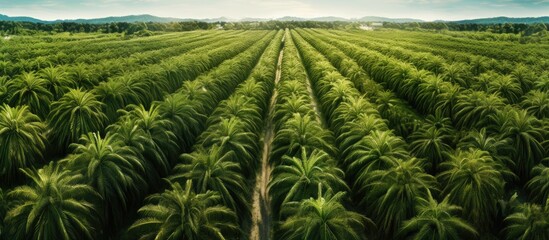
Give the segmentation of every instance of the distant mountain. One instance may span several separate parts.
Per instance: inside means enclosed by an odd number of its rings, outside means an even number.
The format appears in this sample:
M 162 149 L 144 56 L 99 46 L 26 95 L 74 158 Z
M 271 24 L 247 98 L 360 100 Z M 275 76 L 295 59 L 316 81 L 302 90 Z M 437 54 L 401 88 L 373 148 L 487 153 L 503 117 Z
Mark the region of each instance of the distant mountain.
M 514 18 L 506 17 L 500 16 L 502 17 L 487 18 L 473 19 L 467 20 L 453 21 L 451 22 L 464 24 L 468 23 L 483 24 L 493 24 L 514 23 L 523 23 L 527 24 L 538 23 L 549 23 L 549 16 L 539 17 L 534 17 Z
M 348 21 L 352 21 L 349 19 L 338 17 L 329 16 L 325 17 L 320 17 L 308 19 L 312 21 L 326 22 L 343 21 L 347 22 Z
M 38 19 L 30 17 L 20 16 L 22 17 L 12 17 L 5 15 L 0 14 L 0 21 L 8 21 L 25 22 L 32 22 L 34 23 L 45 22 L 45 21 Z
M 389 18 L 373 16 L 368 16 L 360 18 L 350 18 L 352 19 L 331 16 L 310 18 L 306 18 L 287 16 L 275 19 L 263 18 L 254 18 L 232 19 L 225 17 L 206 19 L 178 18 L 166 17 L 160 17 L 146 14 L 142 15 L 134 15 L 111 17 L 88 19 L 71 19 L 47 21 L 25 16 L 12 17 L 0 14 L 0 21 L 12 21 L 23 22 L 46 23 L 73 22 L 81 23 L 100 24 L 115 22 L 162 22 L 160 23 L 175 22 L 200 21 L 212 23 L 213 22 L 238 22 L 242 21 L 253 22 L 261 22 L 274 20 L 281 21 L 317 21 L 328 22 L 335 21 L 358 22 L 394 22 L 398 23 L 409 22 L 422 22 L 424 20 L 408 18 Z M 454 21 L 449 22 L 462 23 L 493 24 L 502 23 L 549 23 L 549 16 L 547 17 L 531 17 L 519 18 L 499 17 Z
M 389 18 L 373 16 L 367 16 L 355 20 L 365 22 L 394 22 L 398 23 L 411 22 L 424 22 L 424 21 L 419 19 L 403 18 Z
M 110 17 L 91 19 L 87 19 L 65 20 L 56 20 L 52 22 L 73 22 L 82 23 L 97 24 L 101 24 L 115 22 L 160 22 L 164 23 L 171 22 L 192 21 L 192 19 L 167 18 L 163 17 L 159 17 L 151 15 L 134 15 L 115 17 Z

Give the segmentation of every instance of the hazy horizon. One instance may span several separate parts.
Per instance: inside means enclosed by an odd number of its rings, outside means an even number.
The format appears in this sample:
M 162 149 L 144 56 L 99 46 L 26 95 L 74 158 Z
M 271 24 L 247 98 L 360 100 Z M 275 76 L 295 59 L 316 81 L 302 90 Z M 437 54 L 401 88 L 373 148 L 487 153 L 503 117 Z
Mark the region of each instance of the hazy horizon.
M 76 1 L 64 0 L 21 0 L 17 1 L 9 0 L 0 0 L 0 14 L 5 14 L 11 16 L 27 16 L 47 20 L 89 18 L 98 18 L 114 16 L 149 14 L 161 17 L 188 18 L 209 18 L 226 17 L 231 19 L 254 18 L 277 18 L 288 16 L 308 18 L 329 16 L 349 18 L 358 18 L 366 16 L 374 16 L 394 18 L 413 18 L 427 21 L 440 20 L 456 20 L 502 16 L 513 17 L 536 17 L 549 15 L 549 0 L 533 0 L 529 1 L 513 0 L 496 1 L 492 0 L 482 0 L 478 1 L 468 0 L 390 0 L 382 2 L 377 1 L 343 0 L 339 1 L 317 0 L 287 0 L 271 1 L 243 0 L 102 0 L 93 1 L 89 0 Z

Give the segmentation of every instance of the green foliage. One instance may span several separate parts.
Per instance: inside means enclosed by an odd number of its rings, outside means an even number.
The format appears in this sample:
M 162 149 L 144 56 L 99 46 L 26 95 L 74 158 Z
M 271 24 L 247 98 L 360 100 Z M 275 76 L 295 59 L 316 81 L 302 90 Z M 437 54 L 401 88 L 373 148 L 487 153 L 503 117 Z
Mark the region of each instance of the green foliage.
M 196 240 L 201 239 L 226 239 L 237 231 L 236 216 L 232 210 L 219 204 L 222 200 L 220 195 L 214 191 L 208 191 L 201 193 L 195 192 L 192 181 L 187 179 L 185 189 L 178 183 L 171 183 L 170 188 L 163 193 L 150 196 L 147 200 L 148 204 L 139 209 L 140 219 L 135 222 L 129 229 L 130 234 L 137 239 L 153 239 L 157 240 L 180 239 Z
M 72 155 L 62 161 L 71 170 L 84 176 L 84 182 L 92 187 L 99 193 L 102 198 L 101 206 L 104 226 L 112 229 L 116 229 L 118 223 L 120 223 L 133 199 L 138 199 L 147 187 L 147 183 L 143 177 L 149 169 L 145 169 L 142 160 L 137 157 L 130 147 L 124 145 L 122 141 L 115 139 L 113 135 L 108 135 L 103 138 L 97 133 L 89 133 L 82 136 L 79 143 L 75 143 L 71 145 L 74 150 Z
M 11 94 L 11 97 L 9 101 L 11 105 L 28 105 L 30 111 L 34 113 L 43 119 L 48 115 L 51 101 L 53 97 L 52 93 L 48 89 L 48 83 L 45 79 L 39 78 L 35 73 L 29 72 L 31 73 L 23 73 L 13 80 L 13 83 L 9 85 L 8 90 Z
M 40 121 L 40 118 L 30 112 L 27 106 L 23 106 L 11 107 L 5 104 L 0 107 L 0 177 L 6 182 L 18 175 L 18 169 L 33 166 L 41 160 L 47 143 L 46 134 L 46 125 Z
M 96 239 L 98 218 L 97 205 L 95 205 L 100 198 L 98 194 L 89 186 L 84 184 L 83 175 L 65 170 L 53 162 L 47 166 L 37 171 L 26 169 L 22 171 L 31 180 L 30 185 L 20 186 L 9 192 L 7 196 L 13 204 L 6 217 L 6 235 L 14 239 L 61 239 L 65 240 L 76 239 Z
M 529 239 L 536 240 L 540 240 L 549 238 L 549 200 L 544 207 L 536 204 L 531 204 L 527 203 L 519 205 L 516 209 L 514 213 L 505 218 L 507 226 L 504 230 L 506 240 L 507 239 L 519 239 L 524 240 Z
M 291 202 L 298 202 L 318 195 L 321 190 L 325 191 L 330 190 L 336 192 L 349 190 L 346 184 L 343 180 L 344 172 L 335 166 L 335 162 L 329 155 L 322 151 L 316 149 L 309 153 L 303 148 L 300 157 L 296 157 L 284 156 L 280 165 L 276 166 L 271 173 L 272 177 L 268 187 L 272 200 L 275 212 L 278 212 L 279 208 L 285 204 Z
M 190 154 L 185 154 L 181 155 L 181 159 L 182 163 L 178 164 L 174 169 L 174 174 L 170 176 L 170 180 L 182 182 L 188 180 L 192 180 L 193 184 L 193 188 L 197 192 L 203 193 L 209 190 L 213 191 L 217 191 L 220 195 L 223 204 L 241 216 L 249 211 L 247 200 L 249 194 L 247 190 L 248 186 L 241 172 L 241 168 L 238 160 L 238 156 L 232 151 L 225 152 L 220 146 L 215 145 L 207 149 L 200 148 Z
M 450 204 L 447 196 L 442 202 L 438 202 L 430 196 L 428 199 L 422 199 L 422 201 L 418 207 L 418 214 L 411 219 L 404 222 L 399 234 L 400 236 L 404 237 L 408 236 L 411 239 L 417 240 L 438 239 L 451 239 L 455 240 L 464 239 L 472 239 L 476 237 L 477 233 L 474 227 L 458 216 L 462 209 L 455 205 Z
M 465 218 L 473 224 L 478 227 L 480 231 L 488 231 L 493 225 L 494 217 L 497 211 L 497 201 L 503 198 L 505 182 L 502 175 L 499 171 L 499 163 L 495 162 L 487 152 L 476 149 L 470 149 L 468 150 L 459 150 L 450 156 L 450 160 L 441 164 L 442 171 L 437 177 L 443 185 L 442 193 L 448 196 L 450 203 L 463 207 Z
M 395 234 L 405 220 L 409 219 L 416 215 L 419 204 L 429 197 L 431 191 L 436 190 L 436 182 L 434 177 L 424 172 L 423 167 L 423 163 L 417 159 L 413 158 L 405 161 L 398 160 L 393 161 L 391 166 L 385 169 L 372 171 L 370 174 L 364 174 L 362 178 L 358 179 L 359 188 L 356 193 L 364 197 L 359 199 L 359 203 L 362 207 L 375 222 L 380 231 L 380 237 L 389 238 Z
M 77 142 L 80 137 L 84 134 L 91 132 L 103 131 L 105 125 L 106 117 L 102 110 L 103 103 L 99 101 L 94 93 L 85 91 L 78 89 L 72 89 L 57 101 L 53 102 L 50 113 L 48 116 L 48 123 L 51 129 L 53 129 L 52 136 L 57 142 L 62 151 L 65 148 L 71 143 Z
M 373 225 L 371 220 L 357 213 L 345 209 L 341 202 L 345 194 L 344 192 L 339 192 L 334 195 L 329 189 L 323 196 L 320 185 L 317 196 L 317 198 L 310 198 L 300 202 L 293 202 L 289 203 L 286 210 L 293 213 L 287 220 L 283 222 L 281 227 L 283 234 L 283 239 L 315 239 L 324 240 L 351 239 L 358 240 L 364 238 L 363 232 L 366 225 Z

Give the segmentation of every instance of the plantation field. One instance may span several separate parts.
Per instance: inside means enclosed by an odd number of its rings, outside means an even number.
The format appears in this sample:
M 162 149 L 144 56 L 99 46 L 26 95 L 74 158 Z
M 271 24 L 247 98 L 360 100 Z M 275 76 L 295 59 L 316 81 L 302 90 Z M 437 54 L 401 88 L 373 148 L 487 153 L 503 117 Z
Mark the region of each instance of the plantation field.
M 127 39 L 115 34 L 95 34 L 16 36 L 0 41 L 0 239 L 403 239 L 549 239 L 549 47 L 545 43 L 525 44 L 509 41 L 483 41 L 470 38 L 468 34 L 389 30 L 372 31 L 311 29 L 278 30 L 217 30 L 170 33 Z

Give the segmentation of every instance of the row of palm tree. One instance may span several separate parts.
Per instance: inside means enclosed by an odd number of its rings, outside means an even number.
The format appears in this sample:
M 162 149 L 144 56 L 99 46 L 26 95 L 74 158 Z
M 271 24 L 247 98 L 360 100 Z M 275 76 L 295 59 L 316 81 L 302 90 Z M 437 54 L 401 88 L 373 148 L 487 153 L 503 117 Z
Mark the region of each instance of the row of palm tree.
M 61 39 L 52 43 L 39 42 L 32 43 L 21 41 L 15 41 L 4 50 L 8 55 L 0 59 L 0 72 L 7 76 L 15 77 L 23 72 L 40 71 L 44 68 L 54 65 L 62 68 L 67 72 L 71 72 L 73 66 L 84 65 L 90 68 L 100 70 L 108 70 L 113 67 L 115 67 L 122 71 L 124 64 L 127 67 L 134 67 L 138 65 L 147 65 L 159 60 L 163 57 L 173 56 L 181 53 L 183 49 L 188 49 L 188 45 L 192 45 L 198 40 L 204 40 L 211 39 L 220 33 L 211 32 L 203 34 L 195 32 L 186 34 L 161 35 L 147 38 L 141 38 L 130 40 L 122 40 L 114 38 L 93 39 L 86 41 L 70 41 L 67 39 Z M 92 71 L 94 80 L 99 80 L 101 76 L 110 72 Z
M 524 183 L 530 178 L 529 171 L 533 166 L 539 163 L 546 153 L 542 144 L 545 140 L 545 136 L 542 122 L 534 117 L 515 107 L 506 104 L 504 100 L 495 94 L 488 94 L 481 91 L 465 90 L 425 71 L 415 69 L 408 64 L 351 44 L 332 40 L 325 40 L 340 48 L 359 63 L 374 80 L 384 84 L 390 89 L 396 92 L 411 103 L 421 112 L 435 115 L 438 110 L 445 116 L 450 118 L 456 128 L 462 130 L 487 128 L 489 134 L 499 138 L 510 138 L 510 145 L 517 150 L 510 153 L 515 162 L 514 166 L 509 165 L 519 177 L 519 182 Z M 530 149 L 528 152 L 519 149 Z
M 378 51 L 384 54 L 409 63 L 420 69 L 426 70 L 440 76 L 445 80 L 464 87 L 496 94 L 504 99 L 511 104 L 515 104 L 521 101 L 523 95 L 527 93 L 534 88 L 534 83 L 541 79 L 535 73 L 532 68 L 526 67 L 523 63 L 518 63 L 509 71 L 504 71 L 494 72 L 498 69 L 486 67 L 485 65 L 487 61 L 479 58 L 472 58 L 463 62 L 460 61 L 448 64 L 439 56 L 428 53 L 411 50 L 398 47 L 399 44 L 394 42 L 390 45 L 360 38 L 347 34 L 345 37 L 339 36 L 339 40 L 357 43 L 361 46 Z M 442 54 L 443 57 L 447 55 Z
M 338 168 L 336 160 L 337 152 L 335 148 L 333 134 L 322 126 L 319 113 L 315 111 L 313 97 L 308 89 L 308 79 L 289 31 L 286 31 L 284 56 L 281 69 L 282 73 L 280 82 L 277 88 L 277 94 L 274 119 L 277 124 L 270 161 L 274 166 L 269 184 L 269 191 L 274 217 L 278 222 L 275 226 L 275 237 L 285 239 L 362 239 L 364 235 L 364 227 L 370 221 L 363 216 L 348 209 L 345 205 L 348 201 L 347 193 L 349 189 L 344 180 L 344 175 L 342 170 Z
M 132 239 L 214 239 L 234 238 L 241 235 L 242 224 L 249 216 L 249 184 L 256 169 L 249 169 L 257 159 L 260 150 L 257 144 L 260 138 L 255 129 L 263 127 L 263 108 L 268 100 L 269 88 L 273 87 L 275 71 L 274 65 L 280 46 L 279 41 L 283 35 L 280 31 L 276 36 L 271 34 L 242 55 L 237 56 L 237 60 L 229 63 L 233 66 L 224 70 L 233 72 L 218 72 L 211 75 L 221 76 L 224 80 L 213 80 L 202 85 L 209 90 L 192 94 L 197 104 L 202 99 L 208 100 L 202 103 L 206 110 L 205 115 L 209 116 L 205 125 L 206 129 L 198 137 L 191 153 L 185 153 L 181 155 L 168 179 L 170 186 L 162 193 L 152 195 L 147 198 L 147 204 L 139 210 L 140 218 L 129 229 L 129 234 Z M 257 64 L 255 64 L 262 52 L 261 48 L 266 50 Z M 185 89 L 178 94 L 189 96 Z M 227 98 L 216 105 L 215 100 Z M 244 70 L 244 74 L 235 72 Z M 271 43 L 266 49 L 266 43 Z M 232 93 L 238 84 L 239 87 Z M 219 84 L 211 84 L 215 81 Z M 246 78 L 245 82 L 240 84 Z
M 249 43 L 264 35 L 254 37 L 248 36 L 245 41 L 222 46 L 225 42 L 216 43 L 217 48 L 207 45 L 192 51 L 175 59 L 169 59 L 174 62 L 161 68 L 151 68 L 149 73 L 143 71 L 127 77 L 115 78 L 101 84 L 91 91 L 67 88 L 67 92 L 59 100 L 51 102 L 51 94 L 48 90 L 46 81 L 30 73 L 28 78 L 22 79 L 24 88 L 20 89 L 21 93 L 15 92 L 14 96 L 21 100 L 14 105 L 28 105 L 29 110 L 20 115 L 21 121 L 30 121 L 39 122 L 48 127 L 36 128 L 30 128 L 28 132 L 18 132 L 22 137 L 30 134 L 41 137 L 35 138 L 35 142 L 12 142 L 14 150 L 18 147 L 24 148 L 27 153 L 18 157 L 4 158 L 3 165 L 12 167 L 1 172 L 16 174 L 19 167 L 29 167 L 41 162 L 43 156 L 46 160 L 69 151 L 69 144 L 78 142 L 81 135 L 93 132 L 105 133 L 105 127 L 115 122 L 118 117 L 124 113 L 117 111 L 132 104 L 140 104 L 148 107 L 152 101 L 159 100 L 168 93 L 174 92 L 187 80 L 193 79 L 202 73 L 216 66 L 226 59 L 233 57 L 240 51 L 247 48 Z M 33 109 L 43 115 L 47 115 L 46 124 L 31 115 Z M 14 120 L 17 115 L 4 115 Z M 46 153 L 44 144 L 50 146 Z M 205 58 L 203 54 L 208 54 L 209 58 Z M 49 141 L 40 140 L 47 137 Z M 32 151 L 40 148 L 40 152 Z M 108 86 L 118 86 L 112 89 Z M 10 152 L 16 151 L 5 148 Z M 17 85 L 17 81 L 12 85 Z
M 497 205 L 497 201 L 503 199 L 504 183 L 515 179 L 514 175 L 507 170 L 507 166 L 513 166 L 514 164 L 507 155 L 512 157 L 523 154 L 520 158 L 527 159 L 531 156 L 538 160 L 543 157 L 534 154 L 544 152 L 538 139 L 542 139 L 543 131 L 539 132 L 540 128 L 539 123 L 525 112 L 506 107 L 503 109 L 495 112 L 496 116 L 493 120 L 501 127 L 493 132 L 504 134 L 487 134 L 485 129 L 481 129 L 480 132 L 474 130 L 457 144 L 460 150 L 454 153 L 442 149 L 437 152 L 446 154 L 439 159 L 450 159 L 441 164 L 437 179 L 441 186 L 442 196 L 448 194 L 452 195 L 448 200 L 452 203 L 463 207 L 465 211 L 474 213 L 479 215 L 464 217 L 476 225 L 482 234 L 489 231 L 490 225 L 495 223 L 498 216 L 496 216 L 501 209 L 492 207 Z M 424 129 L 447 131 L 444 135 L 450 137 L 455 135 L 451 129 L 445 130 L 445 126 L 451 126 L 450 120 L 437 114 L 434 119 L 428 121 L 433 127 L 428 127 Z M 458 188 L 457 182 L 450 182 L 449 179 L 465 183 L 473 176 L 477 179 L 481 179 L 480 186 L 483 188 L 471 189 L 470 185 L 465 185 L 472 193 L 463 195 L 459 194 L 450 194 L 453 190 L 462 193 Z M 515 172 L 526 171 L 534 167 L 528 163 L 535 163 L 535 160 L 528 162 L 519 162 L 522 166 L 515 168 Z M 480 171 L 476 171 L 474 175 L 470 175 L 471 170 L 466 169 L 484 169 Z M 464 179 L 455 178 L 462 171 Z M 487 219 L 481 223 L 477 221 L 482 218 Z M 537 129 L 530 128 L 533 124 Z M 321 60 L 315 59 L 315 63 Z M 477 110 L 473 106 L 471 110 Z M 529 174 L 523 172 L 523 176 Z M 542 175 L 538 170 L 537 174 Z M 509 148 L 509 143 L 513 144 Z M 445 176 L 452 176 L 451 178 Z
M 328 121 L 338 135 L 339 148 L 343 155 L 341 164 L 346 171 L 348 181 L 352 184 L 354 199 L 363 212 L 373 219 L 379 229 L 375 232 L 370 230 L 370 235 L 382 238 L 388 238 L 406 235 L 415 238 L 422 238 L 425 230 L 420 226 L 405 226 L 407 222 L 417 221 L 430 211 L 434 211 L 440 205 L 431 195 L 439 192 L 436 177 L 425 173 L 425 162 L 421 159 L 413 158 L 406 147 L 406 143 L 390 131 L 373 105 L 361 100 L 362 96 L 353 86 L 350 80 L 340 75 L 334 67 L 330 65 L 327 59 L 319 53 L 300 36 L 295 34 L 299 48 L 305 60 L 305 64 L 310 72 L 316 72 L 318 77 L 313 79 L 319 90 L 325 90 L 324 96 L 331 96 L 330 91 L 336 91 L 344 85 L 347 90 L 347 100 L 335 107 L 334 114 L 336 118 Z M 477 231 L 468 223 L 461 219 L 462 215 L 455 210 L 460 210 L 459 203 L 453 201 L 449 207 L 446 201 L 441 201 L 445 206 L 445 212 L 435 218 L 437 229 L 431 233 L 430 237 L 435 238 L 445 237 L 447 232 L 455 232 L 454 237 L 461 238 L 468 235 L 477 236 Z M 327 99 L 322 102 L 327 105 L 332 104 L 333 100 Z M 435 202 L 432 204 L 424 204 L 428 202 Z M 464 207 L 464 212 L 469 210 Z
M 71 210 L 70 206 L 57 205 L 53 202 L 47 202 L 53 194 L 66 191 L 37 190 L 38 186 L 43 185 L 57 187 L 45 178 L 36 178 L 37 183 L 31 183 L 27 186 L 20 186 L 9 192 L 10 208 L 6 218 L 9 236 L 22 240 L 25 236 L 44 236 L 50 234 L 44 239 L 73 239 L 77 236 L 89 239 L 116 234 L 127 220 L 128 212 L 141 204 L 141 200 L 151 188 L 151 185 L 158 184 L 164 168 L 171 168 L 170 163 L 174 163 L 175 153 L 180 152 L 176 141 L 193 136 L 176 136 L 173 132 L 180 132 L 184 129 L 192 129 L 201 127 L 193 125 L 196 121 L 177 125 L 169 117 L 176 117 L 182 120 L 192 118 L 198 120 L 213 109 L 212 102 L 226 97 L 230 93 L 223 91 L 215 93 L 214 89 L 221 89 L 231 85 L 235 86 L 239 83 L 234 79 L 242 76 L 234 72 L 242 70 L 236 67 L 249 66 L 250 70 L 259 56 L 260 50 L 269 42 L 269 35 L 264 35 L 262 41 L 234 59 L 228 61 L 209 74 L 227 76 L 216 80 L 206 76 L 184 84 L 189 85 L 199 83 L 203 85 L 200 90 L 203 100 L 208 98 L 209 102 L 202 103 L 192 99 L 188 99 L 183 87 L 182 92 L 177 94 L 184 105 L 189 104 L 195 111 L 171 113 L 164 102 L 153 103 L 149 109 L 140 105 L 130 106 L 117 123 L 109 127 L 106 134 L 92 133 L 83 136 L 79 143 L 72 144 L 73 153 L 58 163 L 52 163 L 47 168 L 60 168 L 59 172 L 70 172 L 67 176 L 82 176 L 78 183 L 86 186 L 93 190 L 93 194 L 87 194 L 96 214 L 86 214 L 100 219 L 97 224 L 85 224 L 80 229 L 70 228 L 71 234 L 65 234 L 63 228 L 64 222 L 56 222 L 57 217 L 52 211 L 60 213 Z M 17 219 L 28 219 L 35 215 L 53 224 L 36 225 L 33 221 L 26 224 L 18 224 Z M 52 210 L 32 214 L 17 209 L 27 206 L 31 208 L 43 205 Z M 27 199 L 12 193 L 40 191 L 32 196 L 45 200 Z M 98 195 L 98 201 L 91 201 L 93 195 Z M 77 213 L 82 214 L 81 208 L 76 208 Z M 35 171 L 27 170 L 28 176 Z M 55 171 L 49 175 L 59 175 Z M 207 88 L 213 91 L 203 91 Z M 160 109 L 169 111 L 164 113 Z M 240 44 L 246 46 L 246 42 Z

